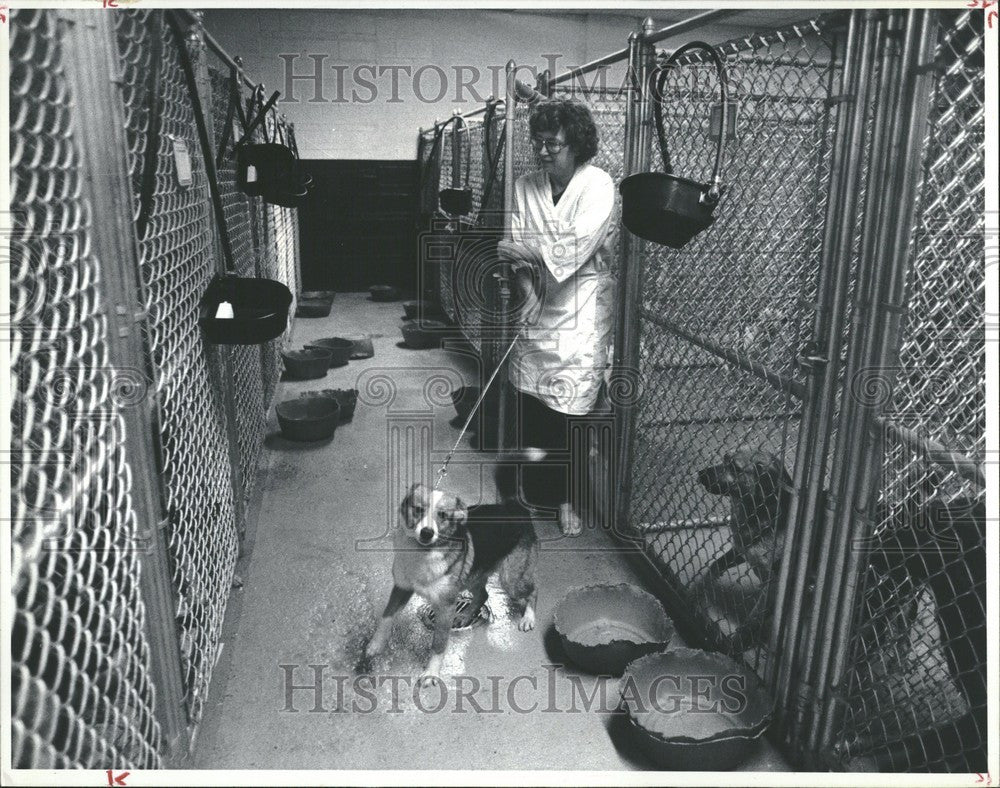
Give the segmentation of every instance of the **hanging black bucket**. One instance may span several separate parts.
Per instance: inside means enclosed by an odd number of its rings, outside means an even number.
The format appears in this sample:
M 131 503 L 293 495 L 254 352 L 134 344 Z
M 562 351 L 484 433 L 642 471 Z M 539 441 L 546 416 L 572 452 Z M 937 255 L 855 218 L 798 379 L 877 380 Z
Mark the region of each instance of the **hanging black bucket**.
M 456 217 L 469 215 L 473 206 L 473 196 L 472 191 L 469 187 L 469 175 L 471 168 L 471 140 L 466 139 L 465 148 L 466 154 L 464 186 L 442 189 L 439 193 L 439 205 L 442 211 Z M 463 137 L 461 132 L 467 128 L 464 120 L 461 116 L 457 115 L 449 119 L 438 129 L 435 144 L 439 145 L 441 136 L 448 125 L 453 122 L 455 123 L 454 136 L 455 144 L 461 145 Z M 461 175 L 453 179 L 453 183 L 461 179 Z
M 295 156 L 290 147 L 277 140 L 277 129 L 273 138 L 268 139 L 266 120 L 267 114 L 280 94 L 276 91 L 265 105 L 263 101 L 263 86 L 259 85 L 254 91 L 250 104 L 250 114 L 255 116 L 250 124 L 244 126 L 244 137 L 235 145 L 236 159 L 236 184 L 241 191 L 252 196 L 263 196 L 278 189 L 294 176 Z M 250 136 L 256 127 L 263 123 L 265 142 L 250 142 Z
M 312 178 L 302 167 L 292 129 L 288 127 L 287 140 L 282 126 L 275 118 L 276 133 L 282 145 L 286 146 L 293 156 L 292 165 L 287 174 L 277 175 L 262 192 L 261 197 L 267 203 L 290 208 L 297 208 L 304 204 L 312 191 L 314 183 Z
M 626 228 L 637 237 L 676 249 L 681 248 L 713 223 L 715 209 L 723 190 L 720 171 L 722 165 L 726 134 L 721 133 L 717 144 L 711 183 L 705 184 L 674 175 L 665 136 L 662 107 L 663 89 L 670 69 L 681 55 L 693 49 L 707 50 L 716 68 L 720 86 L 722 109 L 722 130 L 727 129 L 727 80 L 725 67 L 717 51 L 705 42 L 695 41 L 680 48 L 652 74 L 654 112 L 659 143 L 665 172 L 640 173 L 625 178 L 618 187 L 622 197 L 622 221 Z
M 174 11 L 166 10 L 165 15 L 178 45 L 178 52 L 195 119 L 226 271 L 226 275 L 213 277 L 199 303 L 199 324 L 207 341 L 215 344 L 236 345 L 260 344 L 279 337 L 287 328 L 289 310 L 293 299 L 290 290 L 282 283 L 271 279 L 237 276 L 217 175 L 211 142 L 192 62 L 185 41 L 184 33 Z
M 287 328 L 289 310 L 292 302 L 292 294 L 284 284 L 270 279 L 226 275 L 215 277 L 206 289 L 199 306 L 199 323 L 207 340 L 213 344 L 232 345 L 260 344 L 279 337 Z M 231 306 L 232 318 L 216 317 L 223 302 Z

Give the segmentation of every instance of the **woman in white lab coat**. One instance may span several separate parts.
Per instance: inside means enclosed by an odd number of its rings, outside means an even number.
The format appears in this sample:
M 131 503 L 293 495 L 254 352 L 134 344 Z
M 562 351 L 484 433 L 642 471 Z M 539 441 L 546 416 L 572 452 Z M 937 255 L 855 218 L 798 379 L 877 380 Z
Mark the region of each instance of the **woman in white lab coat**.
M 511 355 L 509 381 L 516 391 L 519 447 L 536 447 L 548 454 L 570 450 L 569 426 L 593 415 L 604 376 L 612 327 L 614 296 L 609 242 L 615 214 L 615 185 L 608 173 L 588 163 L 598 150 L 598 133 L 589 109 L 577 101 L 550 98 L 534 106 L 528 126 L 539 169 L 516 180 L 510 239 L 499 242 L 499 257 L 512 263 L 523 303 L 522 318 L 527 326 Z M 586 478 L 586 443 L 568 460 L 549 456 L 549 464 L 533 464 L 522 467 L 523 494 L 529 503 L 558 509 L 560 527 L 566 535 L 578 535 L 582 529 L 579 503 Z

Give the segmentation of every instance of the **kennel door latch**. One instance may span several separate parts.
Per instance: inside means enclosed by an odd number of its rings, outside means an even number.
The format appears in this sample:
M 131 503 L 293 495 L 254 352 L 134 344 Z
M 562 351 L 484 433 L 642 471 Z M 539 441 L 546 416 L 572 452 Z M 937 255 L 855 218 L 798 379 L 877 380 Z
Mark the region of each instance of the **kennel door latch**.
M 809 342 L 805 345 L 798 355 L 797 360 L 798 365 L 806 370 L 813 371 L 826 365 L 829 360 L 828 356 L 821 353 L 816 343 Z

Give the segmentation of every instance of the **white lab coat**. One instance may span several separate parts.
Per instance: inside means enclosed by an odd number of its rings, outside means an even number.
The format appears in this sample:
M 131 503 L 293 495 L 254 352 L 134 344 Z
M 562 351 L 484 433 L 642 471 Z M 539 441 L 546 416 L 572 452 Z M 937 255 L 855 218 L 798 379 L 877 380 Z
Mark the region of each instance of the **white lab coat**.
M 527 328 L 511 354 L 509 377 L 513 387 L 536 396 L 553 410 L 572 415 L 584 415 L 594 408 L 608 360 L 614 305 L 614 275 L 610 270 L 611 254 L 610 243 L 615 211 L 615 184 L 607 172 L 586 163 L 575 172 L 557 204 L 553 205 L 550 179 L 542 170 L 520 177 L 515 183 L 511 235 L 514 242 L 538 251 L 544 262 L 541 307 L 536 321 Z

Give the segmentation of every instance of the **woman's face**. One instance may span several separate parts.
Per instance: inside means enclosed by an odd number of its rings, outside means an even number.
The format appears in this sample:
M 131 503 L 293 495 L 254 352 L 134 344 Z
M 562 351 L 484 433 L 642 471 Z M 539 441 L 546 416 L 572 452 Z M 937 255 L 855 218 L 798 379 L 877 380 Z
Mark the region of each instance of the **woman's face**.
M 532 136 L 532 144 L 540 168 L 545 172 L 565 182 L 569 180 L 575 169 L 575 155 L 571 146 L 566 143 L 566 137 L 563 128 L 556 131 L 540 131 Z

